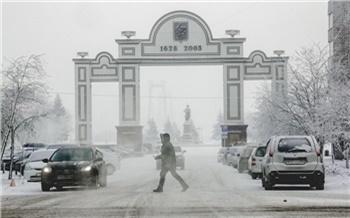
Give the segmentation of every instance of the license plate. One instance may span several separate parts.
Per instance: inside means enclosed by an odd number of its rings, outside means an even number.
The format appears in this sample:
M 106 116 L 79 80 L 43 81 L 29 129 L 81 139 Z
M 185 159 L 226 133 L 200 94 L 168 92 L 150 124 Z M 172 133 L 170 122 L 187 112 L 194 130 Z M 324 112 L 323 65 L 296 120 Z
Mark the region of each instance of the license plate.
M 57 179 L 73 179 L 73 175 L 59 175 L 58 174 Z
M 285 160 L 285 164 L 290 165 L 304 165 L 305 164 L 305 160 Z

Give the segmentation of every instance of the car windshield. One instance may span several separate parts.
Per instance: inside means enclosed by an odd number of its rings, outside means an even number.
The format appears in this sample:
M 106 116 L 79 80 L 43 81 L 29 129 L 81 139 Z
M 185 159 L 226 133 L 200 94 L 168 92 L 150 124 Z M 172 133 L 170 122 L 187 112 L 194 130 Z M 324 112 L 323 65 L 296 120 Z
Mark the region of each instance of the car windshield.
M 92 150 L 90 149 L 60 149 L 55 152 L 51 158 L 51 161 L 55 162 L 64 161 L 87 161 L 92 160 Z
M 46 158 L 50 158 L 50 157 L 54 151 L 52 150 L 44 150 L 46 151 L 38 152 L 34 152 L 30 155 L 29 159 L 29 163 L 30 162 L 40 161 Z
M 261 147 L 257 148 L 257 149 L 255 153 L 255 156 L 260 157 L 261 157 L 265 156 L 266 148 L 267 147 Z
M 174 151 L 177 152 L 181 152 L 182 151 L 181 147 L 177 146 L 174 146 Z
M 309 140 L 305 138 L 283 138 L 285 139 L 281 139 L 278 144 L 278 151 L 281 152 L 311 152 L 312 149 Z

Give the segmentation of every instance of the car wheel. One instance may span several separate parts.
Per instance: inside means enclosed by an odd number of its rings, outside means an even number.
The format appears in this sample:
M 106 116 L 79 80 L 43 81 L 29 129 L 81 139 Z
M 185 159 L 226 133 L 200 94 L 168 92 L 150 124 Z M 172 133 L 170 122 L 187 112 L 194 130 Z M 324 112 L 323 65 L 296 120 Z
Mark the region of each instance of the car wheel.
M 116 170 L 114 166 L 110 164 L 109 163 L 106 167 L 107 173 L 107 175 L 112 175 Z
M 106 169 L 102 174 L 101 173 L 99 177 L 100 181 L 99 180 L 100 187 L 106 187 L 107 185 L 107 176 Z
M 265 187 L 264 177 L 261 177 L 262 187 Z
M 320 182 L 320 183 L 316 185 L 316 190 L 324 190 L 324 183 Z
M 24 176 L 24 169 L 25 167 L 21 165 L 20 170 L 22 176 Z
M 48 191 L 49 191 L 51 187 L 50 188 L 50 184 L 44 181 L 41 181 L 41 187 L 42 191 L 45 191 L 43 192 Z
M 257 174 L 253 173 L 251 173 L 251 177 L 253 180 L 257 179 Z
M 273 184 L 271 184 L 271 183 L 266 177 L 264 183 L 265 190 L 272 190 L 273 188 Z
M 93 177 L 91 181 L 90 187 L 94 189 L 97 189 L 98 185 L 98 181 L 99 183 L 98 179 L 98 175 L 94 174 L 96 175 L 93 175 Z
M 56 185 L 56 189 L 59 191 L 62 191 L 63 190 L 63 186 L 61 185 Z

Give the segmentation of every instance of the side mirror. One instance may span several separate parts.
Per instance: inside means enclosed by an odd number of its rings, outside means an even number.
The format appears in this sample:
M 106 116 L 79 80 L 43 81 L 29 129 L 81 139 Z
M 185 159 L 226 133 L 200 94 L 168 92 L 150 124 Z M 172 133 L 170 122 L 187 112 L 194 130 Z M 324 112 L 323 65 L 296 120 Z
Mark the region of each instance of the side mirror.
M 95 162 L 103 161 L 103 158 L 99 157 L 95 159 Z
M 46 158 L 41 161 L 44 163 L 48 163 L 50 161 Z

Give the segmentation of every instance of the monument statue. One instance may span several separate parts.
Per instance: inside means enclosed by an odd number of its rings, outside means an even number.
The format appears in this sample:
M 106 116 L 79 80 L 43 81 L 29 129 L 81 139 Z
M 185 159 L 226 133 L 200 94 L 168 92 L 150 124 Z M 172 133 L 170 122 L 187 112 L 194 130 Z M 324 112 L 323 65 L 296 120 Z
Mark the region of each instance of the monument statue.
M 185 113 L 185 121 L 189 121 L 191 117 L 191 110 L 189 106 L 190 105 L 187 105 L 184 111 Z

